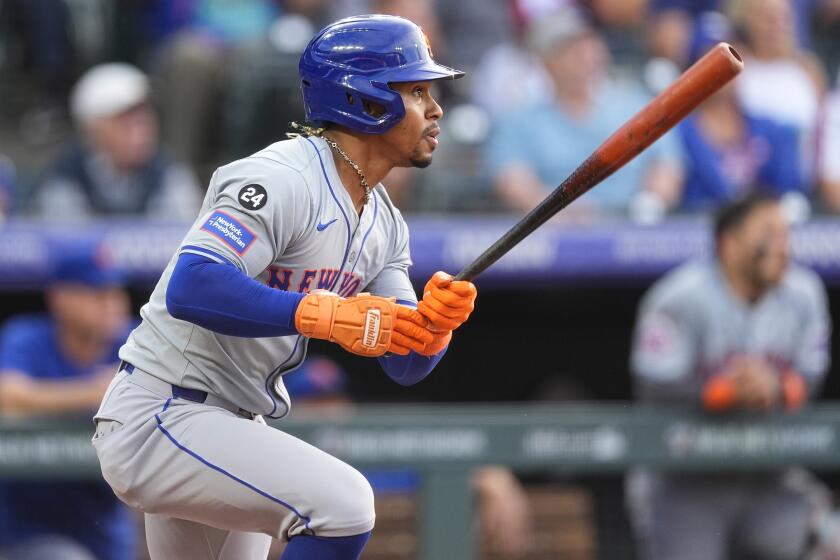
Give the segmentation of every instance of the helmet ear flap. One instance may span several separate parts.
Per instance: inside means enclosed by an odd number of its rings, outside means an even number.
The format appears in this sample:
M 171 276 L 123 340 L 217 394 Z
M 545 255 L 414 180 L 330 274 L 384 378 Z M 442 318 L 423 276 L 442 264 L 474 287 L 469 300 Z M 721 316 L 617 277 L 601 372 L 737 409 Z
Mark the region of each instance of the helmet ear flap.
M 364 112 L 372 117 L 377 119 L 382 117 L 387 112 L 385 107 L 383 104 L 376 101 L 359 96 Z M 347 101 L 350 106 L 355 106 L 357 97 L 348 91 L 345 93 Z
M 359 97 L 363 108 L 365 112 L 372 117 L 376 118 L 380 118 L 386 113 L 386 109 L 384 105 L 374 100 L 368 99 L 363 97 Z M 346 98 L 349 105 L 354 106 L 356 103 L 356 98 L 351 92 L 346 92 Z
M 381 118 L 386 112 L 385 106 L 378 102 L 362 98 L 362 101 L 365 112 L 371 116 L 375 118 Z
M 306 121 L 320 126 L 325 122 L 330 122 L 356 130 L 369 133 L 382 133 L 401 119 L 405 113 L 402 98 L 399 93 L 391 89 L 385 84 L 374 82 L 359 76 L 354 76 L 340 85 L 318 78 L 310 77 L 301 81 L 301 89 L 306 110 Z

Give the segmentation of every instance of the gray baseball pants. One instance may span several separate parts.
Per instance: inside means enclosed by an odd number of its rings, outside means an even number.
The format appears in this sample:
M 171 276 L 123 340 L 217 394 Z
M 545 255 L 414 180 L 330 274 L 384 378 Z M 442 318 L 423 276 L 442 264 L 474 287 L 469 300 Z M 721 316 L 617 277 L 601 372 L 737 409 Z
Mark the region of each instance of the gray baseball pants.
M 272 537 L 287 539 L 300 534 L 335 537 L 359 534 L 372 530 L 374 523 L 373 493 L 367 480 L 356 470 L 332 456 L 284 432 L 265 425 L 261 418 L 243 417 L 234 407 L 212 406 L 172 397 L 171 386 L 139 369 L 130 374 L 123 370 L 113 380 L 95 417 L 97 428 L 93 440 L 104 478 L 122 501 L 146 514 L 147 538 L 151 559 L 207 560 L 264 560 Z

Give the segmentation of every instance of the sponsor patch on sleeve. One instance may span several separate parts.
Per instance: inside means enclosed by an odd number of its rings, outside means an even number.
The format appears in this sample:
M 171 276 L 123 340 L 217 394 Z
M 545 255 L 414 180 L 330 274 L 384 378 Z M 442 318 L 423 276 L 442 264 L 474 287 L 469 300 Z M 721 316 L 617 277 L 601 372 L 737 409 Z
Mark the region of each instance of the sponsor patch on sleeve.
M 208 232 L 221 240 L 240 255 L 242 255 L 246 252 L 256 239 L 256 235 L 250 230 L 237 220 L 231 216 L 221 211 L 216 211 L 208 217 L 200 229 Z

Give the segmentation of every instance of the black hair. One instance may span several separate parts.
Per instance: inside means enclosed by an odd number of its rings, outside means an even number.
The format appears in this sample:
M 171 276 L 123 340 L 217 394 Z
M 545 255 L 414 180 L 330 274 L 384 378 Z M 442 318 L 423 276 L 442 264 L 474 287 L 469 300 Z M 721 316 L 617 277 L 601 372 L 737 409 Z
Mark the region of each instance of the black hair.
M 721 237 L 725 234 L 739 227 L 754 210 L 758 207 L 767 204 L 775 204 L 779 202 L 778 197 L 766 191 L 755 191 L 743 197 L 727 203 L 720 207 L 715 215 L 714 224 L 714 236 L 716 248 L 719 248 Z

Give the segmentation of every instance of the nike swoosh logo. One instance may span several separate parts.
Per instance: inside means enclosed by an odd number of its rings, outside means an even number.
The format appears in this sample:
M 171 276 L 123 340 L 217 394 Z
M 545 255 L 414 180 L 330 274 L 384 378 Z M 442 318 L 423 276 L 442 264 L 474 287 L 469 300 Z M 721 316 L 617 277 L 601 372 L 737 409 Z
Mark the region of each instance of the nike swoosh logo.
M 326 223 L 318 223 L 316 227 L 317 231 L 322 231 L 332 224 L 333 223 L 337 221 L 337 218 L 335 218 L 330 221 Z

